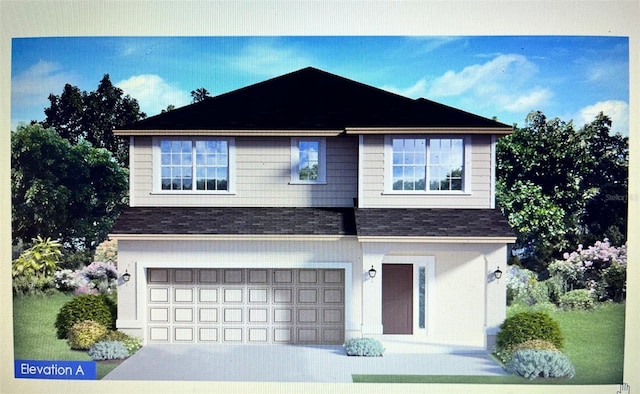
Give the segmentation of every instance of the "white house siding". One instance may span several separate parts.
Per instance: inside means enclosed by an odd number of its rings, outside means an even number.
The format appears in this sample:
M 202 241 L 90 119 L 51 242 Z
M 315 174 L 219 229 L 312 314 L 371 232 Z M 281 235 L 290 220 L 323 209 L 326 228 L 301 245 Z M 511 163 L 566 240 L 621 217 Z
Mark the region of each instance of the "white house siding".
M 361 207 L 416 208 L 491 208 L 492 204 L 491 153 L 491 135 L 472 135 L 470 138 L 472 142 L 471 153 L 471 192 L 460 195 L 452 194 L 402 194 L 384 193 L 385 176 L 384 135 L 365 135 L 363 139 L 362 166 L 362 190 L 358 200 Z
M 426 316 L 428 328 L 426 332 L 413 332 L 414 351 L 419 349 L 415 344 L 445 345 L 455 347 L 470 347 L 482 349 L 490 348 L 494 340 L 494 336 L 505 317 L 505 279 L 498 281 L 493 277 L 493 273 L 499 265 L 504 270 L 507 252 L 506 244 L 478 244 L 466 243 L 458 244 L 367 242 L 363 244 L 363 270 L 368 270 L 372 265 L 378 272 L 382 272 L 382 264 L 419 262 L 431 259 L 434 263 L 434 277 L 426 286 L 433 286 L 428 291 Z M 392 337 L 383 335 L 381 302 L 382 296 L 381 277 L 372 279 L 363 284 L 363 335 L 378 337 L 383 341 Z
M 286 137 L 235 137 L 236 161 L 235 194 L 210 194 L 153 192 L 153 150 L 151 137 L 135 137 L 134 162 L 135 169 L 132 181 L 132 192 L 136 206 L 306 206 L 329 207 L 352 206 L 357 194 L 357 156 L 358 144 L 357 137 L 327 137 L 326 159 L 327 163 L 327 184 L 291 184 L 291 139 Z
M 147 274 L 149 268 L 290 268 L 343 269 L 345 277 L 345 324 L 344 333 L 346 338 L 355 336 L 359 333 L 361 317 L 362 267 L 359 244 L 354 236 L 338 240 L 326 241 L 298 240 L 192 240 L 160 240 L 156 241 L 118 240 L 119 267 L 120 275 L 126 271 L 132 274 L 130 282 L 120 284 L 118 290 L 119 295 L 117 327 L 123 331 L 146 339 L 148 334 L 146 327 L 148 309 Z

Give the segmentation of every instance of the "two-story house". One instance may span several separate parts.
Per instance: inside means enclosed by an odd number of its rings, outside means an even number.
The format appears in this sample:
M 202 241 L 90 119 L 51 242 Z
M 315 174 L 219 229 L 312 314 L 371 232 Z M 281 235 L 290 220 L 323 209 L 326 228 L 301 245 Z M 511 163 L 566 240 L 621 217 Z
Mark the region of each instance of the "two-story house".
M 495 271 L 506 268 L 508 245 L 516 239 L 494 202 L 496 139 L 513 131 L 510 126 L 424 99 L 410 99 L 313 68 L 307 68 L 142 120 L 114 133 L 130 138 L 130 206 L 119 217 L 110 237 L 118 241 L 118 270 L 122 276 L 118 292 L 118 328 L 152 343 L 260 343 L 339 344 L 352 337 L 369 336 L 384 340 L 399 339 L 408 343 L 488 348 L 505 316 L 505 279 L 496 279 Z

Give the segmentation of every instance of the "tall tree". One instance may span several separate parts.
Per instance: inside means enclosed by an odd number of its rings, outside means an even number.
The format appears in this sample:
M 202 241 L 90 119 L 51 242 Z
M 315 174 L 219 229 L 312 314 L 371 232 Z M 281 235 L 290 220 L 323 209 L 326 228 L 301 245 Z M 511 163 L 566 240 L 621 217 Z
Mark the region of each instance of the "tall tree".
M 192 103 L 196 103 L 204 100 L 208 97 L 210 97 L 210 93 L 203 87 L 192 91 L 191 92 L 192 99 Z
M 128 167 L 128 141 L 114 136 L 112 131 L 116 128 L 125 126 L 143 118 L 147 116 L 140 109 L 138 102 L 111 83 L 109 74 L 105 74 L 95 91 L 90 92 L 82 91 L 77 87 L 66 84 L 62 93 L 58 96 L 52 94 L 49 96 L 50 106 L 44 110 L 46 118 L 43 124 L 45 128 L 52 127 L 57 130 L 60 135 L 74 144 L 82 140 L 87 141 L 95 147 L 104 148 L 112 152 L 122 166 Z
M 611 193 L 615 192 L 617 196 L 626 196 L 628 152 L 628 141 L 619 135 L 610 136 L 610 119 L 601 114 L 590 124 L 576 130 L 571 122 L 565 122 L 559 119 L 548 119 L 540 112 L 532 112 L 527 118 L 524 128 L 516 128 L 513 134 L 500 139 L 497 150 L 497 201 L 518 236 L 517 246 L 521 249 L 526 267 L 541 271 L 565 251 L 574 249 L 579 243 L 591 243 L 593 239 L 614 238 L 619 242 L 624 242 L 626 223 L 626 201 L 612 203 Z M 614 209 L 605 216 L 600 216 L 607 209 Z
M 128 170 L 120 166 L 109 151 L 103 148 L 94 148 L 86 140 L 74 145 L 63 138 L 53 129 L 46 129 L 37 124 L 21 126 L 11 135 L 11 161 L 12 223 L 14 244 L 21 240 L 27 245 L 35 237 L 58 239 L 71 251 L 91 250 L 104 240 L 120 210 L 125 203 L 128 187 Z

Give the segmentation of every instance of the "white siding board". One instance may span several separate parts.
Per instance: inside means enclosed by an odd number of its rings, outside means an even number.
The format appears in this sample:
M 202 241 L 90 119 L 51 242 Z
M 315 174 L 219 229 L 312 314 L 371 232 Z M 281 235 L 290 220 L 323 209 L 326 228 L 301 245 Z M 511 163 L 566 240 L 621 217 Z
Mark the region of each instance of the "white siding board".
M 153 156 L 152 137 L 142 138 L 137 137 L 135 143 L 135 190 L 132 190 L 138 206 L 352 206 L 357 193 L 357 137 L 335 138 L 327 138 L 327 183 L 319 185 L 311 184 L 291 184 L 291 139 L 284 137 L 236 137 L 236 173 L 234 194 L 165 193 L 153 191 Z
M 384 150 L 384 136 L 376 135 L 374 136 L 364 136 L 363 169 L 363 194 L 360 198 L 364 207 L 388 207 L 461 208 L 489 208 L 491 204 L 491 170 L 492 166 L 491 157 L 491 136 L 475 135 L 471 137 L 472 144 L 471 155 L 472 166 L 471 171 L 471 192 L 463 194 L 384 194 L 385 171 Z

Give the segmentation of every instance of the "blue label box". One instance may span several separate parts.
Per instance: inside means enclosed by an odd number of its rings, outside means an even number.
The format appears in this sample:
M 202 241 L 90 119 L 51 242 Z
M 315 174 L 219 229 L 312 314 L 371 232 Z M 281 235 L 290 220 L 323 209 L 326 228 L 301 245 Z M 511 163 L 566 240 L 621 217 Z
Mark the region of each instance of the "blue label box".
M 84 380 L 96 380 L 97 376 L 97 369 L 95 361 L 68 361 L 46 360 L 14 360 L 14 364 L 15 378 L 46 379 Z

